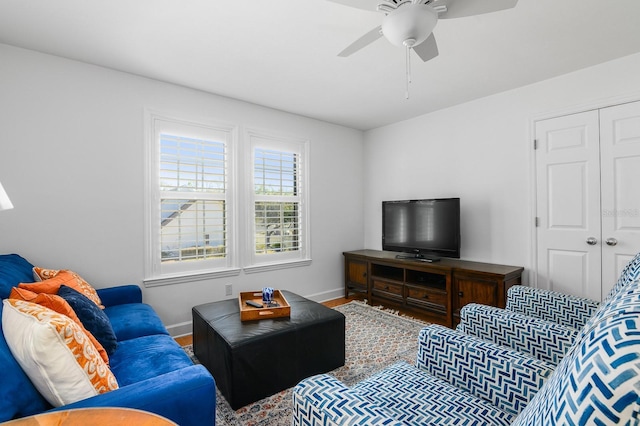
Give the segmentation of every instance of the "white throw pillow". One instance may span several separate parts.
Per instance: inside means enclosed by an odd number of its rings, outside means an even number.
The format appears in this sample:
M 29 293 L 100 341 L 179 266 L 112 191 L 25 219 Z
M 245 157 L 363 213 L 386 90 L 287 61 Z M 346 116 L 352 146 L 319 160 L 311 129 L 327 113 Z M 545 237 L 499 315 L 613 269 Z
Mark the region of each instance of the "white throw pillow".
M 54 406 L 66 405 L 95 395 L 117 389 L 118 385 L 114 376 L 82 329 L 71 319 L 48 308 L 26 301 L 5 298 L 3 302 L 2 326 L 7 343 L 17 361 L 35 386 L 45 399 Z

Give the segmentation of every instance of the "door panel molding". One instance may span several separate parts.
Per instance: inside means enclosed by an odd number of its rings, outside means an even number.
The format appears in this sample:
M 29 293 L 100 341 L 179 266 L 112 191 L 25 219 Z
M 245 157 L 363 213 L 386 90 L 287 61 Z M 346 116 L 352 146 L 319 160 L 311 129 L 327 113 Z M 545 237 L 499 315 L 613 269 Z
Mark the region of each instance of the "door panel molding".
M 537 171 L 536 154 L 541 147 L 535 148 L 537 143 L 536 138 L 536 126 L 539 122 L 560 117 L 568 116 L 590 111 L 601 110 L 613 107 L 636 103 L 640 101 L 640 92 L 615 96 L 610 96 L 585 102 L 552 109 L 534 114 L 530 117 L 527 133 L 529 138 L 526 142 L 528 147 L 532 147 L 527 150 L 529 154 L 528 160 L 529 166 L 529 186 L 530 236 L 531 248 L 529 254 L 531 267 L 528 271 L 528 280 L 524 280 L 532 286 L 538 287 L 538 274 L 536 269 L 538 262 L 538 249 L 537 232 L 540 219 L 537 217 L 538 211 L 537 192 L 538 188 L 537 181 Z
M 593 171 L 599 169 L 599 118 L 597 110 L 535 122 L 535 138 L 539 142 L 535 157 L 536 169 L 536 216 L 540 220 L 535 236 L 537 244 L 537 261 L 535 265 L 538 287 L 596 299 L 600 298 L 600 280 L 593 278 L 601 275 L 600 262 L 593 262 L 594 257 L 600 259 L 600 176 Z
M 600 112 L 601 167 L 602 185 L 602 238 L 615 240 L 616 245 L 602 245 L 602 297 L 604 298 L 615 284 L 621 270 L 632 257 L 640 251 L 640 101 L 604 108 Z

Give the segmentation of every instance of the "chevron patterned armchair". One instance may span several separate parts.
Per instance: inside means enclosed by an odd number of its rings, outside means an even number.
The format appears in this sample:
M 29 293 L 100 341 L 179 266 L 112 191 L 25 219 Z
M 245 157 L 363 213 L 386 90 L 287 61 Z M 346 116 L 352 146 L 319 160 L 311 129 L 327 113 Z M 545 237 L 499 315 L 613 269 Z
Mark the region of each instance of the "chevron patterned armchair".
M 531 355 L 541 360 L 557 365 L 581 332 L 602 309 L 602 303 L 588 299 L 551 291 L 522 286 L 514 286 L 509 290 L 505 309 L 470 303 L 461 309 L 460 320 L 457 330 Z M 605 300 L 604 304 L 620 293 L 622 289 L 640 277 L 640 252 L 624 268 L 617 282 Z
M 329 374 L 314 376 L 300 382 L 294 389 L 293 400 L 294 406 L 293 425 L 541 425 L 640 425 L 640 279 L 619 283 L 603 303 L 599 305 L 575 334 L 564 355 L 554 363 L 462 332 L 434 325 L 427 326 L 419 333 L 416 365 L 398 363 L 351 387 L 347 387 Z

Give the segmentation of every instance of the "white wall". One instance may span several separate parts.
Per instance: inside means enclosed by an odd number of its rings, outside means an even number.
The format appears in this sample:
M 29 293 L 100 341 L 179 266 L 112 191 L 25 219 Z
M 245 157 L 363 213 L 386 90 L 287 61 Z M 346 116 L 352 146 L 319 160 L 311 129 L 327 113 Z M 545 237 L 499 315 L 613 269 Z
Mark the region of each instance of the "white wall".
M 343 289 L 342 251 L 360 249 L 364 240 L 362 223 L 363 197 L 363 132 L 177 86 L 0 44 L 0 180 L 12 199 L 15 209 L 0 213 L 0 253 L 18 252 L 38 266 L 73 269 L 98 288 L 126 283 L 143 284 L 144 108 L 186 118 L 200 117 L 240 126 L 240 136 L 244 126 L 310 139 L 310 170 L 312 266 L 221 279 L 143 289 L 144 300 L 153 306 L 174 334 L 190 332 L 191 306 L 224 298 L 224 284 L 233 283 L 234 294 L 261 288 L 266 284 L 320 300 L 341 296 Z
M 589 107 L 601 106 L 631 98 L 640 99 L 640 53 L 567 75 L 369 131 L 365 133 L 365 200 L 364 205 L 365 247 L 375 249 L 381 248 L 381 200 L 444 197 L 461 197 L 461 224 L 462 242 L 461 257 L 465 259 L 531 267 L 533 238 L 532 134 L 530 129 L 534 119 L 543 116 L 579 111 Z
M 311 174 L 312 266 L 162 287 L 142 288 L 145 301 L 155 307 L 173 333 L 189 332 L 190 307 L 204 302 L 224 299 L 224 284 L 232 282 L 235 294 L 269 284 L 320 300 L 340 296 L 343 283 L 341 251 L 363 248 L 381 248 L 381 200 L 458 196 L 462 199 L 462 258 L 530 267 L 532 239 L 531 124 L 535 117 L 605 105 L 625 97 L 640 99 L 640 53 L 561 77 L 366 132 L 359 131 L 173 85 L 0 44 L 0 179 L 16 207 L 0 213 L 0 253 L 18 252 L 39 266 L 74 269 L 98 288 L 127 282 L 141 285 L 143 277 L 143 200 L 144 107 L 180 116 L 206 117 L 224 122 L 301 136 L 311 139 Z

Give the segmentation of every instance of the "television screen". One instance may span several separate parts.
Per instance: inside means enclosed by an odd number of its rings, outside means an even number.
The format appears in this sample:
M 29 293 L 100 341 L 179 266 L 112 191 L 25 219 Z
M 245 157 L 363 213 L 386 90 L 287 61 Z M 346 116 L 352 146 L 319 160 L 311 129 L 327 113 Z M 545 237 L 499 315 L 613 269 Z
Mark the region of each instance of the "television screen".
M 435 199 L 392 201 L 383 201 L 383 223 L 382 242 L 383 250 L 404 252 L 414 254 L 410 257 L 425 258 L 449 257 L 460 258 L 460 198 L 448 198 L 446 199 Z

